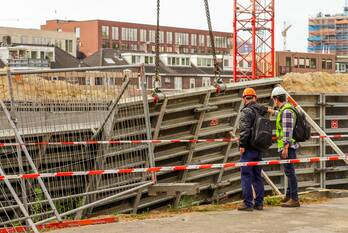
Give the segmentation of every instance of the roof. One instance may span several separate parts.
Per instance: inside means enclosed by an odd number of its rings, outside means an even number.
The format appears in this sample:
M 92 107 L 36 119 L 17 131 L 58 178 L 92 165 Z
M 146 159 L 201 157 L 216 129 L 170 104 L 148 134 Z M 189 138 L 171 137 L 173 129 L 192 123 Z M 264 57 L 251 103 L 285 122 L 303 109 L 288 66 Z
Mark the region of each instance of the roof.
M 74 68 L 88 66 L 82 62 L 81 61 L 70 54 L 61 49 L 57 47 L 55 47 L 55 62 L 51 63 L 51 67 L 52 69 L 63 68 Z
M 101 49 L 83 60 L 86 65 L 91 66 L 102 66 L 127 65 L 127 63 L 121 56 L 120 58 L 120 54 L 117 50 L 109 48 L 103 48 L 105 49 Z
M 105 66 L 124 65 L 128 65 L 127 61 L 122 58 L 120 54 L 124 52 L 119 50 L 106 48 L 95 53 L 88 57 L 83 60 L 86 65 L 91 66 Z M 173 75 L 205 75 L 210 76 L 214 75 L 214 67 L 207 68 L 203 68 L 197 67 L 191 64 L 190 66 L 168 66 L 163 63 L 160 60 L 159 69 L 160 74 Z M 155 65 L 145 64 L 145 73 L 150 74 L 155 74 Z M 221 75 L 232 75 L 232 71 L 225 71 L 221 70 Z

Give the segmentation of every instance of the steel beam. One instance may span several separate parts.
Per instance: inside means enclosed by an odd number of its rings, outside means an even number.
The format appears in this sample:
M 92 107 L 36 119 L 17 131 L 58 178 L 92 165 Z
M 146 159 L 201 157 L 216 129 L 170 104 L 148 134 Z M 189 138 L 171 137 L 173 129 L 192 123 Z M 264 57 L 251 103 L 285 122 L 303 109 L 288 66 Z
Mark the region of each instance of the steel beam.
M 195 131 L 193 132 L 194 136 L 193 138 L 194 140 L 198 139 L 201 128 L 205 117 L 206 111 L 203 111 L 198 113 L 199 114 L 199 118 L 197 123 L 195 127 L 191 130 Z M 185 162 L 184 160 L 184 164 L 188 164 L 191 163 L 193 157 L 195 146 L 196 148 L 196 143 L 191 143 L 189 147 L 189 153 L 187 156 Z M 208 106 L 212 91 L 211 93 L 210 91 L 206 93 L 203 102 L 203 107 L 204 107 Z M 180 178 L 179 178 L 181 183 L 185 183 L 187 178 L 188 172 L 189 171 L 183 171 Z M 174 201 L 174 205 L 176 208 L 179 204 L 183 193 L 181 192 L 176 195 L 175 203 Z

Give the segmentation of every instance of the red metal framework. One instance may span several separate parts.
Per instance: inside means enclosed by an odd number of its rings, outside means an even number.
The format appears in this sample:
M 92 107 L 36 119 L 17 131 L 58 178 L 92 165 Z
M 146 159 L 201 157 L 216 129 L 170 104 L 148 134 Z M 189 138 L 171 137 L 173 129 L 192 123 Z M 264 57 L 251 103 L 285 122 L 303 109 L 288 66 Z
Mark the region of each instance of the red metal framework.
M 234 0 L 234 20 L 233 24 L 234 28 L 234 59 L 233 63 L 234 71 L 234 77 L 235 81 L 239 81 L 242 79 L 257 79 L 274 77 L 275 71 L 275 55 L 274 32 L 275 24 L 274 20 L 275 16 L 274 0 Z

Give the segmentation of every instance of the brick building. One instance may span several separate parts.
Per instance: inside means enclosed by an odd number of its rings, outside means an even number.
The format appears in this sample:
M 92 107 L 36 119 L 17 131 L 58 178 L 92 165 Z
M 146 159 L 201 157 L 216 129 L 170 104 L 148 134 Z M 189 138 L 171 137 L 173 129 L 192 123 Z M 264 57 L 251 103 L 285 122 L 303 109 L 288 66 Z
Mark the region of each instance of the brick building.
M 123 51 L 155 52 L 155 44 L 156 26 L 152 25 L 129 23 L 112 21 L 98 20 L 78 21 L 48 20 L 45 25 L 41 25 L 41 29 L 68 32 L 75 32 L 78 42 L 81 57 L 87 57 L 98 51 L 101 48 L 111 48 Z M 209 34 L 208 30 L 200 30 L 192 29 L 160 26 L 160 53 L 167 53 L 203 54 L 211 54 L 211 48 Z M 231 54 L 231 49 L 232 33 L 220 32 L 214 32 L 216 49 L 218 54 Z
M 334 73 L 336 70 L 336 56 L 333 54 L 309 53 L 301 52 L 279 51 L 276 54 L 276 59 L 275 63 L 276 69 L 276 76 L 281 76 L 291 72 L 301 73 L 316 72 L 321 72 Z

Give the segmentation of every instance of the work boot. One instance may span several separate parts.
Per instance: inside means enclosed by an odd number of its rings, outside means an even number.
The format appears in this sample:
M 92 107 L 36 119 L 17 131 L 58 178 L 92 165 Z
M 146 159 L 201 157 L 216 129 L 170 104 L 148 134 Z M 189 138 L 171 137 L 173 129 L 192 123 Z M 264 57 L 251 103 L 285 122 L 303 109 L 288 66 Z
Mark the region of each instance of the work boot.
M 281 203 L 285 203 L 289 201 L 290 199 L 290 197 L 285 196 L 281 201 Z
M 290 199 L 288 202 L 282 204 L 281 207 L 292 208 L 296 207 L 300 207 L 300 202 L 297 200 Z
M 238 211 L 246 211 L 250 212 L 254 210 L 252 209 L 254 208 L 246 206 L 244 203 L 242 204 L 238 207 Z
M 257 205 L 259 206 L 255 205 L 254 208 L 255 210 L 262 211 L 263 209 L 263 205 Z

